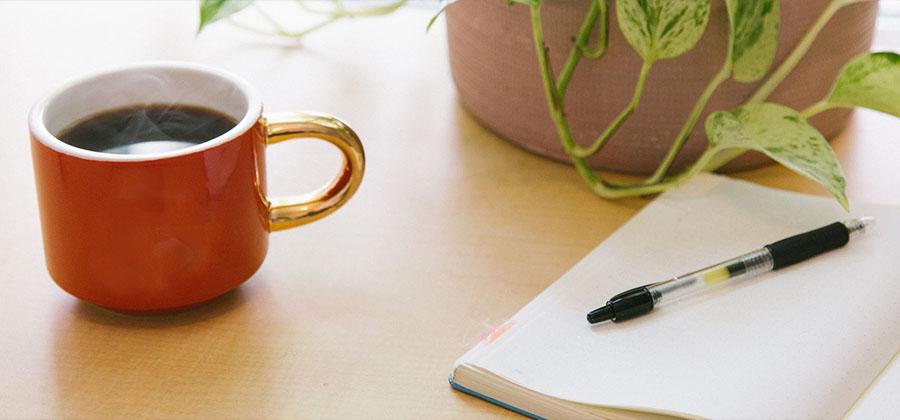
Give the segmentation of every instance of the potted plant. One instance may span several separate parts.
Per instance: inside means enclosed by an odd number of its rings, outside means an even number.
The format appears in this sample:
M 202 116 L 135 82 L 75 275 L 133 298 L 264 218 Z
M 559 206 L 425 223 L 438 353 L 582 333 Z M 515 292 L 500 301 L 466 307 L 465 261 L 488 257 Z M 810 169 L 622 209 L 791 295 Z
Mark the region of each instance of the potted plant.
M 709 82 L 720 69 L 724 58 L 728 24 L 724 1 L 712 1 L 710 5 L 706 30 L 692 49 L 679 56 L 654 62 L 642 86 L 643 94 L 631 105 L 643 61 L 624 37 L 617 21 L 616 7 L 608 7 L 607 47 L 602 59 L 579 63 L 566 98 L 566 110 L 574 139 L 586 145 L 601 133 L 626 110 L 630 112 L 602 152 L 589 156 L 588 161 L 591 167 L 635 174 L 650 174 L 655 170 Z M 460 0 L 446 11 L 451 68 L 462 105 L 485 125 L 513 143 L 551 158 L 568 161 L 546 107 L 541 78 L 534 50 L 528 7 L 508 7 L 501 1 Z M 767 99 L 799 110 L 826 95 L 839 70 L 846 62 L 869 49 L 873 35 L 877 2 L 866 2 L 842 9 L 829 20 L 798 66 Z M 545 0 L 541 7 L 544 40 L 548 47 L 553 74 L 559 73 L 591 1 Z M 773 63 L 781 63 L 826 7 L 830 0 L 806 0 L 781 2 L 781 23 Z M 713 110 L 731 109 L 747 101 L 764 81 L 745 83 L 729 79 L 722 82 L 710 97 L 698 120 L 702 122 Z M 697 158 L 706 144 L 702 125 L 697 123 L 673 165 L 676 170 Z M 851 111 L 843 109 L 828 112 L 828 118 L 816 118 L 811 121 L 827 139 L 835 137 L 847 123 Z M 728 165 L 732 169 L 744 169 L 772 162 L 760 154 L 746 154 Z
M 756 167 L 771 159 L 822 184 L 846 209 L 845 182 L 840 166 L 826 138 L 836 135 L 845 125 L 851 108 L 859 105 L 900 117 L 900 56 L 894 52 L 866 53 L 872 40 L 877 0 L 507 0 L 462 0 L 446 2 L 451 68 L 463 106 L 487 126 L 509 140 L 544 155 L 570 161 L 592 190 L 602 197 L 615 198 L 656 193 L 685 182 L 701 171 L 713 171 L 729 164 L 732 169 Z M 201 2 L 201 25 L 227 17 L 246 6 L 250 1 L 206 0 Z M 352 16 L 379 15 L 403 5 L 404 0 L 375 8 L 348 10 L 337 1 L 324 22 Z M 631 182 L 610 181 L 595 168 L 642 175 Z M 273 35 L 299 37 L 307 32 L 285 32 L 272 18 Z M 742 156 L 747 150 L 758 154 Z
M 590 187 L 602 197 L 614 198 L 656 193 L 686 181 L 699 172 L 718 169 L 751 149 L 821 183 L 846 208 L 845 181 L 836 157 L 822 134 L 807 120 L 831 109 L 864 106 L 900 117 L 900 61 L 896 52 L 864 53 L 870 45 L 877 2 L 861 0 L 815 0 L 799 2 L 770 0 L 587 0 L 571 2 L 556 0 L 508 0 L 512 8 L 492 2 L 462 0 L 447 9 L 451 61 L 462 104 L 479 119 L 505 137 L 539 153 L 570 160 Z M 838 133 L 847 120 L 847 109 L 815 120 L 828 136 Z M 593 166 L 647 176 L 626 184 L 607 180 Z M 527 86 L 541 83 L 549 119 L 536 113 L 540 99 Z M 735 162 L 739 168 L 760 165 L 762 155 Z M 537 70 L 526 64 L 530 59 L 538 62 Z M 560 147 L 546 141 L 558 136 Z M 531 43 L 531 53 L 520 52 Z

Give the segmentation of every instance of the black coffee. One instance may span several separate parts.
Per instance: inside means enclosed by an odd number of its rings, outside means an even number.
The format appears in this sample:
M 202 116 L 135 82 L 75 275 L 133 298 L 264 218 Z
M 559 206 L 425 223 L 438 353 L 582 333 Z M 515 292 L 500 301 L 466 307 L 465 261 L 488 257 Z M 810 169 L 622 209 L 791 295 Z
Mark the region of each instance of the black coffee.
M 100 152 L 120 154 L 142 154 L 166 152 L 192 146 L 220 136 L 235 126 L 237 122 L 230 117 L 214 110 L 195 106 L 159 104 L 119 108 L 91 116 L 67 128 L 58 136 L 62 141 L 79 148 Z

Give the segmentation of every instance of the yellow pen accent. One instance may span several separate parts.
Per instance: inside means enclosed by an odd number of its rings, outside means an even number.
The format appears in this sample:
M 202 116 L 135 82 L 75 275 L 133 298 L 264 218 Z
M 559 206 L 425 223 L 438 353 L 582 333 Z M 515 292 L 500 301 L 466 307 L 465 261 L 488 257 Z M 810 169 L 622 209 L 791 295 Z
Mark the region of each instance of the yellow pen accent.
M 704 282 L 708 285 L 713 285 L 728 279 L 730 278 L 730 274 L 728 269 L 726 265 L 722 265 L 717 268 L 712 269 L 704 274 L 703 277 Z

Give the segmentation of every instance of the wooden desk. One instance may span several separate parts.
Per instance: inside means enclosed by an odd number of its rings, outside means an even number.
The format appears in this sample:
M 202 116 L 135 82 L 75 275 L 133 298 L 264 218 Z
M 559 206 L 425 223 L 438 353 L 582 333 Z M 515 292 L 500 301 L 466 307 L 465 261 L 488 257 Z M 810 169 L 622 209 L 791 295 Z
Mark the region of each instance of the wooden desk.
M 590 194 L 572 169 L 513 147 L 482 128 L 457 105 L 448 67 L 443 22 L 427 35 L 423 28 L 432 11 L 419 5 L 389 17 L 344 22 L 309 37 L 303 48 L 281 47 L 223 23 L 195 38 L 196 2 L 0 3 L 0 131 L 2 278 L 0 297 L 0 417 L 191 417 L 434 418 L 513 417 L 509 412 L 451 390 L 446 379 L 453 361 L 485 332 L 514 313 L 648 202 L 644 199 L 605 201 Z M 146 59 L 176 59 L 206 63 L 234 71 L 258 87 L 269 110 L 315 109 L 344 116 L 364 138 L 370 164 L 362 188 L 348 206 L 323 221 L 295 230 L 272 234 L 269 257 L 259 272 L 240 289 L 207 306 L 179 315 L 143 318 L 118 315 L 75 300 L 54 285 L 44 268 L 25 117 L 29 104 L 67 78 L 112 65 Z M 848 132 L 834 142 L 848 176 L 850 201 L 900 202 L 899 121 L 871 112 L 859 112 Z M 291 144 L 270 148 L 271 190 L 287 194 L 325 181 L 340 159 L 328 146 Z M 765 185 L 823 195 L 820 187 L 777 166 L 737 175 Z

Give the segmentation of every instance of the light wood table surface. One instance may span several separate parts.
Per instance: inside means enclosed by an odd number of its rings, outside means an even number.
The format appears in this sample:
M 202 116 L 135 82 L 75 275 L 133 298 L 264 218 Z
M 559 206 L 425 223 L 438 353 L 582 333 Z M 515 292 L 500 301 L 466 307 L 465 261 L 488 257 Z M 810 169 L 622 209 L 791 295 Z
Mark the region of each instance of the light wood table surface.
M 649 199 L 605 201 L 591 194 L 570 167 L 535 156 L 509 144 L 484 129 L 457 104 L 449 70 L 443 21 L 426 35 L 423 27 L 434 10 L 418 5 L 391 16 L 340 23 L 308 38 L 302 48 L 291 48 L 222 23 L 194 38 L 197 2 L 0 3 L 0 242 L 0 417 L 178 417 L 431 418 L 514 417 L 510 412 L 451 390 L 446 379 L 454 360 L 491 328 L 514 313 L 645 205 Z M 151 317 L 122 316 L 78 301 L 55 286 L 44 267 L 25 116 L 31 103 L 68 78 L 109 66 L 149 59 L 189 60 L 221 67 L 243 76 L 260 90 L 268 110 L 314 109 L 343 116 L 364 139 L 369 164 L 362 188 L 346 207 L 318 223 L 272 235 L 268 259 L 257 274 L 240 289 L 209 305 L 178 315 Z M 900 203 L 900 122 L 884 115 L 862 110 L 834 145 L 847 173 L 850 200 Z M 309 189 L 327 180 L 340 159 L 327 145 L 294 143 L 269 148 L 270 190 L 277 195 Z M 777 166 L 736 175 L 760 184 L 823 195 L 820 187 Z

